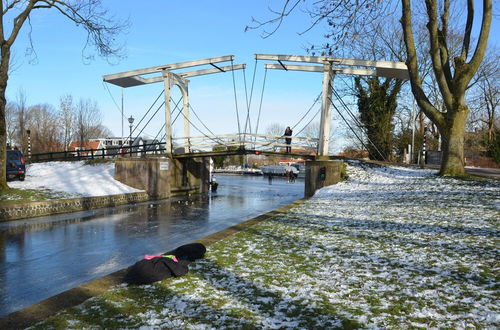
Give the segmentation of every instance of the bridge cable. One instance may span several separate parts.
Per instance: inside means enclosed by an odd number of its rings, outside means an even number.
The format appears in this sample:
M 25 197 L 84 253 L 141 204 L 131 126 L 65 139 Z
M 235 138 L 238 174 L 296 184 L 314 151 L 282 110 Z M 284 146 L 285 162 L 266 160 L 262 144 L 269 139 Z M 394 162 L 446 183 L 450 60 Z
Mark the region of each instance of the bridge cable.
M 179 110 L 175 118 L 173 119 L 172 124 L 173 125 L 176 121 L 182 111 L 182 109 L 177 106 L 180 101 L 181 99 L 182 101 L 182 96 L 177 102 L 174 108 L 171 113 L 172 115 L 176 109 L 180 109 Z M 155 137 L 156 138 L 162 132 L 166 125 L 166 123 L 164 123 Z M 166 136 L 166 132 L 165 132 L 162 137 L 160 141 L 164 140 Z M 171 147 L 173 147 L 172 145 Z
M 211 135 L 216 136 L 216 134 L 209 128 L 205 125 L 205 124 L 197 114 L 195 110 L 190 103 L 190 108 L 195 116 L 201 124 Z M 224 144 L 223 140 L 219 138 L 218 139 L 220 144 Z M 199 132 L 203 134 L 205 135 L 204 136 L 208 137 L 208 135 L 204 134 L 198 129 Z M 191 123 L 190 120 L 189 122 Z
M 364 148 L 366 148 L 368 151 L 368 148 L 362 140 L 354 130 L 345 118 L 340 111 L 335 105 L 331 99 L 330 97 L 329 100 L 331 104 L 333 107 L 341 117 L 342 119 L 360 142 Z M 367 136 L 368 141 L 374 146 L 377 152 L 382 158 L 385 161 L 387 161 L 385 157 L 384 156 L 373 142 Z
M 292 126 L 292 130 L 293 129 L 299 125 L 300 123 L 308 114 L 313 108 L 321 97 L 322 96 L 322 92 L 321 91 L 314 101 L 312 105 L 307 111 L 299 120 L 296 124 Z M 312 120 L 304 127 L 305 128 Z M 312 118 L 315 118 L 316 114 L 315 116 Z M 303 129 L 300 131 L 301 132 Z
M 157 140 L 158 137 L 164 129 L 166 125 L 165 122 L 161 127 L 157 134 L 155 135 L 154 139 L 160 142 L 162 141 L 164 137 L 163 136 L 161 140 Z
M 193 113 L 202 125 L 213 135 L 215 135 L 215 133 L 208 128 L 197 114 L 195 110 L 192 106 L 193 105 L 189 104 L 190 108 L 191 109 Z M 182 112 L 182 109 L 179 108 L 179 111 L 177 115 L 174 119 L 172 123 L 173 125 L 177 119 Z M 209 137 L 199 129 L 195 127 L 198 131 L 206 137 Z M 220 138 L 218 142 L 220 144 L 224 144 L 224 143 Z M 157 136 L 160 134 L 162 129 L 164 128 L 165 124 L 163 126 L 158 133 Z M 165 133 L 162 138 L 162 140 L 165 138 L 166 134 L 167 133 Z M 189 119 L 188 122 L 194 126 L 194 125 Z M 178 104 L 180 100 L 179 100 L 176 105 L 175 108 L 177 108 L 177 104 Z M 184 115 L 183 115 L 184 117 L 186 116 Z
M 250 114 L 251 104 L 253 96 L 253 92 L 255 80 L 257 65 L 257 59 L 255 59 L 252 82 L 250 93 L 250 98 L 248 98 L 248 93 L 246 79 L 246 74 L 245 69 L 243 70 L 244 74 L 244 84 L 245 92 L 247 107 L 247 117 L 246 117 L 244 133 L 248 132 L 247 131 L 247 127 L 248 127 L 248 131 L 250 134 L 252 130 L 251 125 Z M 244 135 L 244 139 L 245 141 L 245 137 Z
M 263 82 L 261 93 L 259 108 L 256 125 L 255 134 L 259 133 L 258 132 L 259 123 L 260 119 L 261 112 L 263 100 L 263 98 L 265 86 L 267 74 L 267 68 L 265 68 L 265 72 Z
M 341 98 L 338 92 L 332 88 L 332 89 L 336 96 L 340 101 L 344 108 L 350 115 L 354 120 L 354 121 L 361 130 L 364 131 L 364 126 L 354 115 L 350 110 L 345 103 Z M 369 142 L 376 150 L 379 155 L 387 162 L 386 158 L 371 139 L 369 138 L 367 133 L 365 132 L 364 132 Z
M 203 132 L 188 118 L 186 116 L 184 113 L 182 113 L 183 117 L 199 132 L 205 137 L 220 145 L 224 145 L 225 144 L 220 142 L 222 141 L 220 138 L 218 142 L 215 138 L 214 138 L 208 135 Z
M 154 139 L 157 139 L 160 134 L 164 129 L 166 125 L 166 123 L 164 123 L 158 132 L 155 136 Z M 177 109 L 178 109 L 177 105 L 180 101 L 183 98 L 179 99 L 175 105 L 173 110 L 172 111 L 172 115 L 176 108 Z M 178 114 L 174 119 L 172 123 L 172 124 L 175 123 L 176 120 L 178 116 Z M 165 135 L 161 138 L 163 139 L 165 136 Z
M 103 86 L 107 91 L 113 102 L 117 108 L 118 112 L 119 111 L 122 118 L 126 118 L 125 117 L 122 112 L 122 109 L 117 103 L 109 89 L 107 85 L 103 80 L 102 82 Z
M 296 136 L 300 134 L 303 130 L 305 130 L 308 125 L 315 119 L 316 119 L 317 115 L 320 113 L 321 109 L 320 107 L 317 112 L 315 114 L 309 121 L 306 125 L 304 125 L 302 129 L 296 133 Z
M 234 69 L 233 60 L 231 59 L 232 74 L 233 88 L 234 92 L 235 106 L 237 119 L 239 139 L 240 141 L 238 142 L 241 142 L 241 138 L 240 133 L 241 135 L 241 130 L 239 116 L 238 106 L 236 90 L 235 77 L 234 73 Z
M 360 142 L 364 148 L 368 148 L 367 147 L 363 141 L 357 134 L 344 117 L 337 107 L 336 107 L 331 99 L 332 98 L 328 98 L 330 102 L 333 107 L 337 112 L 346 124 L 348 127 L 353 133 Z
M 194 109 L 191 104 L 189 104 L 190 108 L 191 109 L 193 113 L 199 121 L 205 128 L 206 130 L 207 128 L 207 131 L 213 135 L 217 135 L 207 127 L 197 114 L 195 110 Z
M 164 100 L 159 106 L 157 109 L 147 122 L 139 132 L 139 133 L 136 134 L 136 138 L 132 141 L 132 146 L 135 141 L 139 136 L 140 136 L 147 126 L 156 115 L 160 109 L 164 106 L 165 102 Z M 138 125 L 132 130 L 131 135 L 132 136 L 134 132 L 138 129 L 139 126 Z
M 146 112 L 142 118 L 140 120 L 135 126 L 134 130 L 131 132 L 134 133 L 135 131 L 140 125 L 144 119 L 148 114 L 159 99 L 162 95 L 164 92 L 164 90 L 162 90 L 158 96 L 150 107 Z M 164 105 L 164 102 L 163 103 Z
M 245 121 L 245 125 L 243 131 L 243 143 L 245 143 L 249 117 L 249 112 L 250 108 L 249 107 L 248 92 L 246 80 L 246 71 L 247 70 L 243 69 L 243 77 L 244 85 L 245 97 L 247 112 Z
M 301 118 L 292 128 L 294 128 L 300 124 L 300 123 L 314 107 L 315 105 L 321 97 L 322 93 L 321 91 L 320 94 L 316 98 L 311 106 L 307 111 Z M 300 134 L 307 126 L 308 125 L 315 119 L 319 112 L 320 112 L 321 108 L 320 108 L 307 124 L 299 131 L 296 135 Z M 283 136 L 273 139 L 267 144 L 266 144 L 262 146 L 267 146 L 273 143 L 278 141 L 279 139 L 283 138 Z
M 160 105 L 155 112 L 148 121 L 143 127 L 134 139 L 131 144 L 132 146 L 134 142 L 135 144 L 136 139 L 140 136 L 147 126 L 156 115 L 161 108 L 165 105 L 165 101 L 163 101 Z M 174 107 L 174 108 L 171 113 L 173 113 L 178 107 L 179 102 L 182 100 L 182 96 L 177 102 Z M 132 135 L 138 127 L 138 124 L 132 131 Z M 170 100 L 172 100 L 171 98 Z
M 344 108 L 348 113 L 353 120 L 357 125 L 359 128 L 363 128 L 364 125 L 360 122 L 354 114 L 350 111 L 349 107 L 348 107 L 340 96 L 338 92 L 334 89 L 333 90 L 334 94 L 340 102 Z

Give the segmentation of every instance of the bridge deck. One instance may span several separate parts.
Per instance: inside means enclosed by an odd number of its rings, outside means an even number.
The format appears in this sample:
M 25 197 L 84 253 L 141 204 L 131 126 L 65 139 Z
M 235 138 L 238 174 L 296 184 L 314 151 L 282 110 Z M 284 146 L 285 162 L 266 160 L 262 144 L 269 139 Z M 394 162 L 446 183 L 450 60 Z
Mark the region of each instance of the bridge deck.
M 253 149 L 242 149 L 233 150 L 211 151 L 192 152 L 186 153 L 177 153 L 173 154 L 173 158 L 181 159 L 186 158 L 206 157 L 221 156 L 246 155 L 250 154 L 255 155 L 260 155 L 290 157 L 300 157 L 306 159 L 315 159 L 315 155 L 300 153 L 286 153 L 280 152 L 259 150 Z

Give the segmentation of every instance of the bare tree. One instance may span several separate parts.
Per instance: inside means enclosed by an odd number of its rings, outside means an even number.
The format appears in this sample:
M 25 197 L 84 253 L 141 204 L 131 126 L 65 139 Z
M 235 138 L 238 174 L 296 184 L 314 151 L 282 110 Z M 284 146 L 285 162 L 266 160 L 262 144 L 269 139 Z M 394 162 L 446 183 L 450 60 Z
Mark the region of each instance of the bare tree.
M 272 123 L 268 125 L 265 130 L 266 134 L 273 135 L 277 135 L 282 136 L 285 130 L 285 126 L 281 124 L 277 123 Z
M 406 52 L 406 62 L 409 73 L 412 92 L 420 108 L 439 130 L 442 136 L 443 158 L 440 171 L 440 175 L 461 175 L 465 173 L 464 164 L 464 140 L 466 120 L 470 110 L 465 101 L 465 94 L 484 57 L 492 21 L 492 0 L 483 0 L 480 26 L 479 29 L 473 29 L 475 14 L 474 0 L 466 1 L 465 15 L 455 15 L 453 20 L 462 20 L 461 49 L 458 55 L 454 56 L 449 47 L 450 27 L 450 12 L 458 6 L 453 6 L 450 0 L 437 1 L 433 0 L 400 0 L 401 22 Z M 312 8 L 306 8 L 312 17 L 312 27 L 325 20 L 332 31 L 325 36 L 332 42 L 322 45 L 321 53 L 330 56 L 338 52 L 338 47 L 355 38 L 362 37 L 369 33 L 370 25 L 365 23 L 379 20 L 391 15 L 398 6 L 390 6 L 395 1 L 331 0 L 315 1 Z M 425 91 L 423 84 L 424 77 L 419 68 L 418 48 L 422 46 L 415 42 L 414 27 L 423 23 L 427 28 L 427 42 L 430 46 L 429 52 L 432 64 L 432 73 L 438 85 L 445 111 L 434 104 Z M 273 24 L 278 28 L 284 18 L 300 4 L 301 0 L 285 0 L 282 9 L 275 11 L 276 18 L 263 22 L 256 21 L 253 29 Z M 472 37 L 476 30 L 477 38 Z M 421 9 L 421 16 L 417 11 Z
M 17 129 L 16 134 L 17 132 L 16 140 L 18 147 L 22 152 L 26 152 L 27 148 L 27 135 L 26 131 L 27 127 L 27 123 L 29 119 L 28 107 L 27 102 L 27 98 L 26 93 L 21 88 L 18 92 L 16 99 L 16 105 L 17 107 L 16 112 L 17 116 L 16 121 L 17 125 Z
M 101 0 L 82 0 L 78 1 L 50 0 L 1 0 L 0 5 L 0 48 L 1 52 L 0 67 L 0 189 L 7 189 L 6 178 L 6 151 L 4 147 L 7 141 L 5 113 L 7 101 L 5 96 L 8 80 L 12 54 L 11 50 L 21 30 L 35 13 L 44 9 L 52 9 L 56 10 L 71 21 L 85 29 L 88 35 L 84 49 L 88 46 L 94 46 L 100 56 L 108 57 L 120 54 L 120 48 L 114 46 L 116 37 L 128 24 L 115 21 L 102 7 Z M 90 54 L 86 53 L 85 58 L 91 58 Z
M 66 151 L 71 141 L 71 138 L 73 134 L 73 123 L 75 116 L 74 112 L 73 97 L 68 94 L 60 97 L 59 110 L 59 119 L 60 125 L 62 132 L 62 142 L 65 151 Z
M 9 102 L 6 106 L 5 116 L 6 120 L 7 145 L 14 146 L 16 140 L 17 124 L 17 111 L 16 113 L 17 108 L 15 103 Z
M 109 137 L 113 135 L 113 132 L 107 127 L 101 124 L 99 124 L 93 128 L 91 135 L 91 138 L 100 138 Z
M 281 124 L 277 123 L 272 123 L 267 126 L 265 130 L 265 134 L 279 136 L 283 136 L 286 127 Z M 271 138 L 270 137 L 265 139 L 270 142 L 268 143 L 271 144 L 276 143 L 280 144 L 283 143 L 284 145 L 284 140 L 280 141 L 280 138 L 275 138 L 277 137 Z M 277 150 L 277 147 L 272 148 Z
M 467 87 L 479 68 L 485 53 L 492 20 L 492 0 L 484 0 L 481 27 L 475 49 L 471 52 L 471 38 L 474 16 L 474 0 L 467 1 L 467 15 L 464 27 L 462 49 L 459 56 L 451 58 L 447 42 L 450 11 L 450 0 L 444 0 L 442 9 L 439 11 L 437 2 L 429 0 L 425 1 L 426 8 L 433 73 L 437 80 L 446 111 L 442 112 L 432 103 L 423 90 L 416 53 L 416 46 L 413 36 L 412 11 L 410 0 L 402 0 L 402 21 L 408 58 L 407 63 L 413 93 L 419 106 L 430 120 L 438 127 L 442 137 L 443 159 L 440 171 L 440 175 L 460 175 L 465 173 L 464 164 L 464 140 L 466 119 L 470 110 L 465 101 L 465 95 Z
M 492 52 L 486 61 L 484 61 L 479 71 L 479 77 L 472 93 L 472 103 L 476 105 L 471 108 L 478 122 L 485 126 L 487 131 L 488 143 L 492 143 L 495 132 L 499 127 L 497 127 L 499 118 L 498 112 L 498 108 L 500 104 L 500 64 L 499 66 L 500 57 L 496 52 Z
M 102 132 L 101 117 L 100 111 L 96 102 L 90 99 L 80 99 L 76 106 L 76 112 L 74 124 L 75 139 L 79 142 L 81 148 L 84 148 L 85 142 L 92 138 L 98 138 Z
M 32 153 L 39 153 L 57 151 L 61 150 L 60 135 L 61 130 L 58 124 L 58 116 L 53 106 L 48 104 L 40 104 L 29 107 L 29 120 L 28 125 L 31 131 L 31 135 Z

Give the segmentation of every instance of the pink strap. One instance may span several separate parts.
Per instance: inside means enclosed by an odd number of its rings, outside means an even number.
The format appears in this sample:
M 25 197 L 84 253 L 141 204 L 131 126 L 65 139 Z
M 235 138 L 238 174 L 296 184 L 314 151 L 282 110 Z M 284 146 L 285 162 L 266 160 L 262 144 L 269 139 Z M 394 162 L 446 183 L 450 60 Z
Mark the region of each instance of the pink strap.
M 178 262 L 178 260 L 175 255 L 169 256 L 164 255 L 160 254 L 161 255 L 145 255 L 144 258 L 145 259 L 149 260 L 150 259 L 157 257 L 167 257 L 171 258 L 174 262 Z
M 162 255 L 145 255 L 144 258 L 145 259 L 149 260 L 150 259 L 157 257 L 162 257 Z

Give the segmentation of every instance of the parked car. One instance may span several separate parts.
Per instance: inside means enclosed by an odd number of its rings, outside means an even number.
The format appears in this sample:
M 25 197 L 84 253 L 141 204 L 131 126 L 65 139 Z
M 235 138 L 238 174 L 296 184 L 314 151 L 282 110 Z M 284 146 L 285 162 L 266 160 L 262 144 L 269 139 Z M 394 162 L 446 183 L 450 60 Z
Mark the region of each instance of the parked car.
M 6 169 L 7 179 L 17 178 L 22 181 L 24 181 L 25 177 L 26 170 L 25 165 L 25 161 L 22 152 L 18 150 L 7 150 L 7 160 L 6 165 L 7 163 Z

